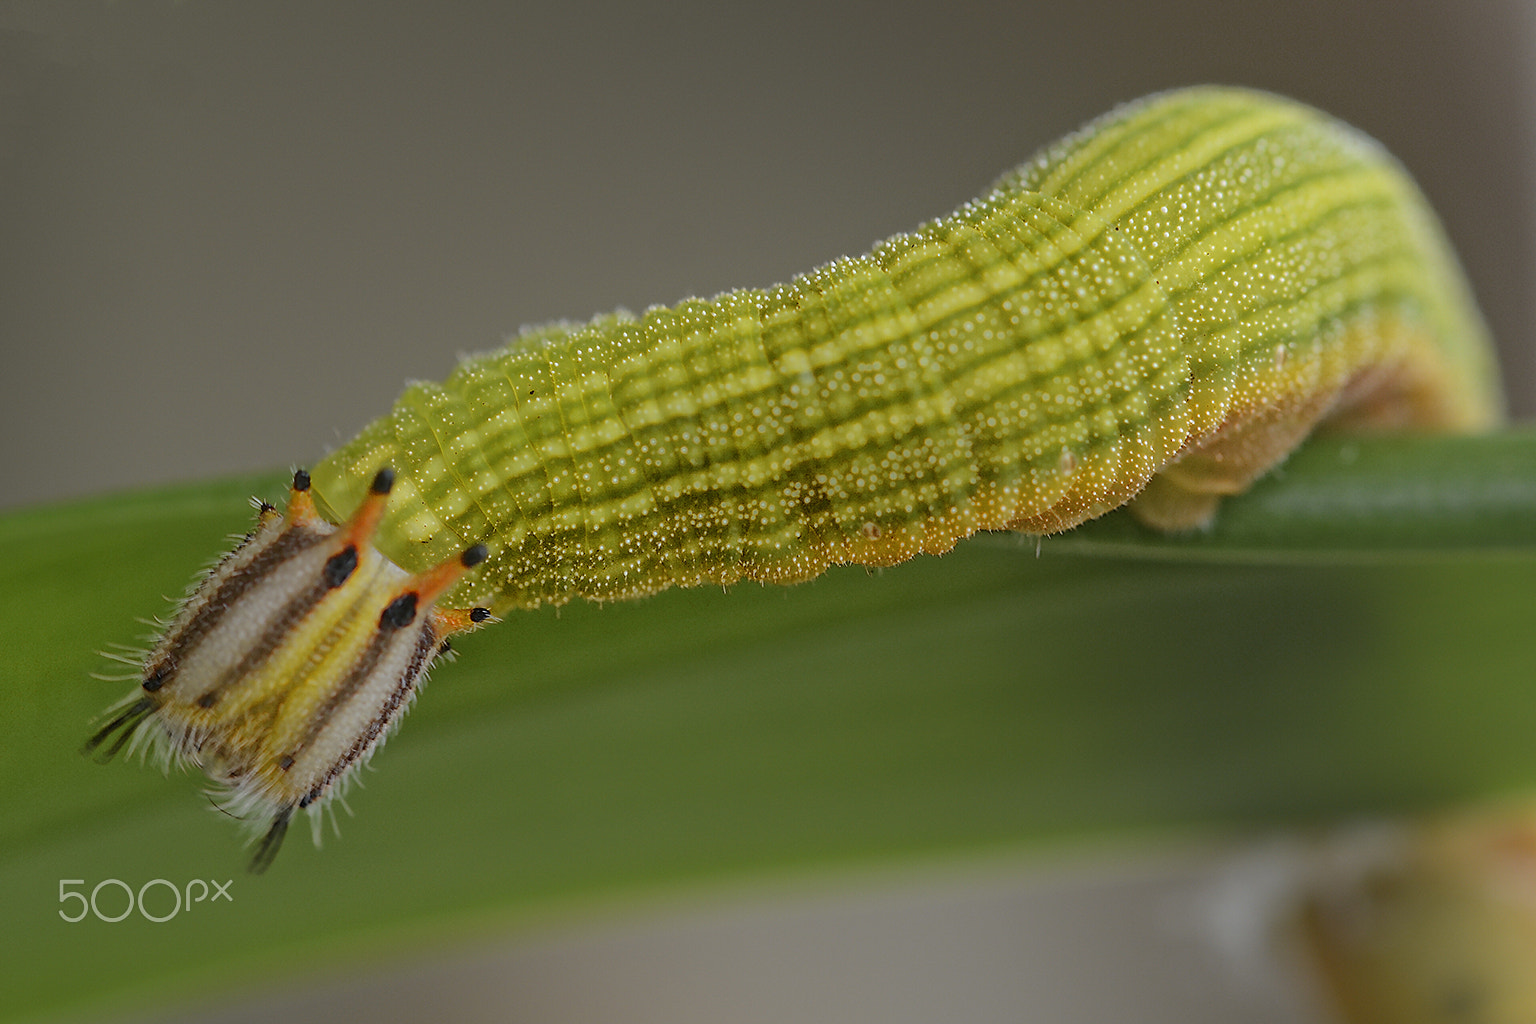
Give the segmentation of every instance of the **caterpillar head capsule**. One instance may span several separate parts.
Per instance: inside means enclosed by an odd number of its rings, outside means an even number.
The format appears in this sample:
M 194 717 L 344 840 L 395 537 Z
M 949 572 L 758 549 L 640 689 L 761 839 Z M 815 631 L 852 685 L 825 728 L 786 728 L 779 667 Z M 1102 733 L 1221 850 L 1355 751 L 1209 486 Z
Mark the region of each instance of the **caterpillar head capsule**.
M 196 764 L 212 779 L 220 808 L 254 823 L 262 833 L 250 869 L 262 872 L 277 854 L 295 809 L 309 809 L 318 835 L 320 807 L 344 788 L 353 770 L 366 761 L 397 724 L 451 634 L 471 629 L 491 616 L 487 609 L 438 609 L 434 602 L 488 553 L 482 544 L 417 576 L 406 573 L 373 547 L 371 540 L 384 511 L 395 474 L 381 469 L 350 521 L 337 527 L 319 517 L 309 492 L 309 475 L 296 472 L 285 513 L 263 503 L 255 529 L 201 581 L 146 659 L 141 685 L 85 745 L 102 760 L 148 741 L 167 763 Z

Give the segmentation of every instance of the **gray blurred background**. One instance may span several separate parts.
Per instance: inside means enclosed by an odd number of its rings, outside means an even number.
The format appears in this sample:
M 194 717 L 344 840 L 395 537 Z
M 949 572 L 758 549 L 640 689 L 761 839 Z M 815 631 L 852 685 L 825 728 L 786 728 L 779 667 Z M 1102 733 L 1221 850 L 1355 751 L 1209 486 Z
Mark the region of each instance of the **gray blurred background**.
M 1226 81 L 1280 91 L 1327 109 L 1376 135 L 1410 167 L 1445 218 L 1504 351 L 1517 412 L 1536 407 L 1536 349 L 1529 342 L 1536 303 L 1532 45 L 1536 16 L 1524 1 L 1316 0 L 1276 4 L 1141 0 L 969 2 L 590 3 L 2 2 L 0 17 L 0 506 L 310 462 L 386 409 L 405 379 L 443 377 L 461 353 L 494 347 L 521 325 L 773 282 L 949 210 L 1044 144 L 1125 99 L 1182 84 Z
M 1137 0 L 603 4 L 0 2 L 0 506 L 310 462 L 385 409 L 405 379 L 443 377 L 461 353 L 494 347 L 519 325 L 773 282 L 949 210 L 1038 147 L 1125 99 L 1178 85 L 1219 81 L 1277 90 L 1329 110 L 1380 138 L 1415 174 L 1446 221 L 1502 349 L 1516 413 L 1536 409 L 1533 89 L 1536 9 L 1520 0 L 1309 0 L 1280 4 Z M 1282 1022 L 1307 1020 L 1303 1001 L 1241 984 L 1204 939 L 1169 923 L 1210 864 L 1201 858 L 1059 875 L 1022 869 L 865 887 L 853 895 L 766 900 L 524 940 L 470 956 L 216 1013 L 218 1020 L 397 1019 L 992 1021 Z

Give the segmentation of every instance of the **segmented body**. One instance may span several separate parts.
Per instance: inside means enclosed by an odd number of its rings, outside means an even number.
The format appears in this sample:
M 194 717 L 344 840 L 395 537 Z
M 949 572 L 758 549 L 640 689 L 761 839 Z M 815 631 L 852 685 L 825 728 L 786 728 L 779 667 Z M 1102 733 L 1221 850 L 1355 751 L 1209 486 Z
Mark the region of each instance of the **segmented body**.
M 285 513 L 266 506 L 251 537 L 204 580 L 145 659 L 142 682 L 87 743 L 107 756 L 148 736 L 168 759 L 202 766 L 226 808 L 265 830 L 252 867 L 270 864 L 297 809 L 319 813 L 397 724 L 449 635 L 476 627 L 496 611 L 583 598 L 611 600 L 704 583 L 805 581 L 837 563 L 891 564 L 989 528 L 1054 533 L 1124 504 L 1160 528 L 1197 527 L 1325 419 L 1457 429 L 1488 426 L 1500 411 L 1485 333 L 1432 215 L 1404 172 L 1370 140 L 1310 109 L 1260 93 L 1205 88 L 1160 95 L 1119 110 L 1048 150 L 951 215 L 780 285 L 527 332 L 503 350 L 464 362 L 445 383 L 411 386 L 390 413 L 294 483 Z
M 1121 110 L 1048 150 L 948 217 L 780 285 L 526 332 L 506 349 L 464 362 L 445 383 L 413 385 L 392 411 L 314 470 L 318 501 L 337 518 L 355 505 L 374 470 L 388 463 L 401 477 L 379 540 L 384 552 L 412 569 L 480 540 L 491 543 L 491 564 L 449 600 L 508 608 L 582 597 L 609 600 L 702 583 L 804 581 L 836 563 L 892 564 L 983 529 L 1061 530 L 1123 504 L 1182 456 L 1206 449 L 1163 475 L 1143 511 L 1161 525 L 1188 526 L 1208 516 L 1216 495 L 1240 489 L 1290 449 L 1319 418 L 1342 411 L 1464 429 L 1490 423 L 1498 408 L 1482 330 L 1430 213 L 1401 169 L 1372 141 L 1308 108 L 1251 91 L 1204 89 L 1165 94 Z

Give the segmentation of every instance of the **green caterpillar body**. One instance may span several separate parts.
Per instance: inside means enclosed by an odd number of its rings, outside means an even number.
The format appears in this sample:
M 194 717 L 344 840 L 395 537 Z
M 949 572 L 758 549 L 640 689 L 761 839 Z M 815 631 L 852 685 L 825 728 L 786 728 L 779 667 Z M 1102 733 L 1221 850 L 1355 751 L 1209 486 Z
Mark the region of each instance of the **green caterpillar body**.
M 1053 533 L 1128 502 L 1143 520 L 1164 528 L 1191 528 L 1280 459 L 1321 420 L 1473 430 L 1498 419 L 1497 387 L 1484 331 L 1433 217 L 1403 171 L 1372 142 L 1312 110 L 1258 93 L 1203 88 L 1153 97 L 1115 112 L 1047 151 L 950 216 L 780 285 L 527 332 L 504 350 L 466 361 L 445 383 L 413 385 L 390 412 L 312 471 L 296 471 L 285 510 L 263 505 L 250 536 L 204 577 L 145 656 L 139 683 L 86 742 L 101 758 L 143 746 L 207 772 L 217 805 L 260 833 L 251 868 L 270 865 L 298 811 L 313 823 L 398 724 L 449 639 L 512 607 L 639 596 L 673 586 L 807 580 L 835 563 L 891 564 L 989 528 Z
M 920 552 L 940 553 L 976 530 L 1060 531 L 1130 501 L 1154 525 L 1186 528 L 1208 520 L 1220 496 L 1243 489 L 1325 418 L 1473 430 L 1498 418 L 1497 384 L 1484 331 L 1434 218 L 1406 174 L 1374 142 L 1314 110 L 1261 93 L 1207 87 L 1158 95 L 1120 109 L 1044 152 L 950 215 L 779 285 L 525 332 L 506 349 L 465 361 L 445 383 L 412 385 L 389 413 L 313 470 L 319 510 L 335 521 L 360 503 L 377 468 L 392 465 L 398 478 L 376 543 L 387 556 L 413 572 L 484 541 L 491 559 L 445 600 L 502 609 L 580 598 L 611 600 L 704 583 L 805 581 L 834 563 L 893 564 Z

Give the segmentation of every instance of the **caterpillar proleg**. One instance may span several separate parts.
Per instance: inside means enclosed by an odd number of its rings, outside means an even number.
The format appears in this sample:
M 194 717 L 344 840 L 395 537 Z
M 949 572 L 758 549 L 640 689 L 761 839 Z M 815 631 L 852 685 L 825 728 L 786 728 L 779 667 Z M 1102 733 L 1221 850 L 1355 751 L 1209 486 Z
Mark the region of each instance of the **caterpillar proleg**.
M 89 744 L 113 750 L 149 735 L 170 757 L 203 766 L 231 808 L 264 830 L 254 867 L 269 864 L 295 809 L 318 810 L 397 723 L 447 636 L 496 614 L 579 598 L 606 602 L 707 583 L 804 581 L 837 564 L 892 565 L 921 553 L 940 554 L 977 530 L 1057 533 L 1125 504 L 1162 529 L 1196 529 L 1325 420 L 1355 426 L 1479 430 L 1499 420 L 1498 380 L 1481 320 L 1433 215 L 1404 171 L 1373 141 L 1310 108 L 1257 92 L 1203 87 L 1157 95 L 1120 108 L 1046 150 L 949 215 L 778 285 L 526 331 L 504 349 L 464 361 L 443 384 L 413 384 L 389 413 L 295 481 L 286 514 L 264 507 L 252 536 L 201 582 L 146 662 L 142 684 Z

